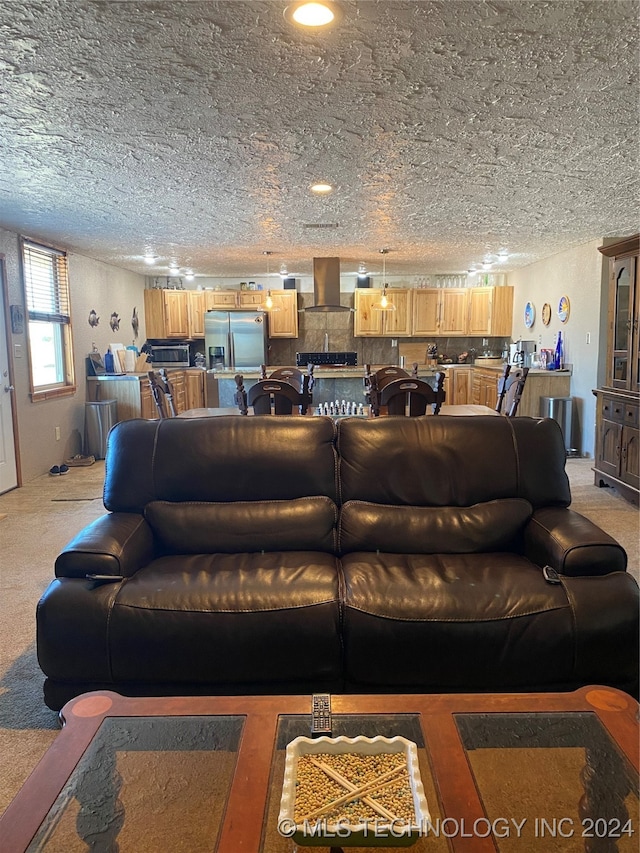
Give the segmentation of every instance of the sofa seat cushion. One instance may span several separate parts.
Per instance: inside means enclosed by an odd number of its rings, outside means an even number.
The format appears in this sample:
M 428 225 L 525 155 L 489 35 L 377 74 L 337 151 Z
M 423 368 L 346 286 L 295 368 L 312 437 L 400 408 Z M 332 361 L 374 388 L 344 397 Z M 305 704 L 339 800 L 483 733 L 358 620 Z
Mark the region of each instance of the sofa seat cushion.
M 337 679 L 341 671 L 339 584 L 335 557 L 319 552 L 277 552 L 262 554 L 168 556 L 156 560 L 122 583 L 114 602 L 109 623 L 109 646 L 113 676 L 116 681 L 165 681 L 245 683 L 292 682 L 308 674 L 321 680 Z
M 460 555 L 415 555 L 362 552 L 345 555 L 342 561 L 345 580 L 344 638 L 346 689 L 358 683 L 361 689 L 400 690 L 429 692 L 504 689 L 505 684 L 514 689 L 562 689 L 607 679 L 607 659 L 629 659 L 629 648 L 635 643 L 637 597 L 625 572 L 598 578 L 564 578 L 557 585 L 545 581 L 541 569 L 520 555 L 505 553 L 487 553 Z

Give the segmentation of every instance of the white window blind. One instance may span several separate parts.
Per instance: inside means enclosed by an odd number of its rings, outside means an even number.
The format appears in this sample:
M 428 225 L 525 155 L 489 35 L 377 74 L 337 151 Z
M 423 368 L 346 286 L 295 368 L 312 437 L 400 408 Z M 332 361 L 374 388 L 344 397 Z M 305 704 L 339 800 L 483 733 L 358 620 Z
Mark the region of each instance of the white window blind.
M 23 246 L 24 272 L 28 319 L 64 324 L 70 323 L 70 303 L 66 253 L 24 241 Z

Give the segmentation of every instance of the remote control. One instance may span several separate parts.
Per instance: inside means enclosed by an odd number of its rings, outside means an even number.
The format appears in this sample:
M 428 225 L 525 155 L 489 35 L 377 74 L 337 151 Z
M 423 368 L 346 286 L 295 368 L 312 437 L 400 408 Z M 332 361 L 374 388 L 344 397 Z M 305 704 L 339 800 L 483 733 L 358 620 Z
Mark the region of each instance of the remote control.
M 330 694 L 313 694 L 312 699 L 311 737 L 327 736 L 331 736 L 332 729 L 331 718 L 331 701 Z

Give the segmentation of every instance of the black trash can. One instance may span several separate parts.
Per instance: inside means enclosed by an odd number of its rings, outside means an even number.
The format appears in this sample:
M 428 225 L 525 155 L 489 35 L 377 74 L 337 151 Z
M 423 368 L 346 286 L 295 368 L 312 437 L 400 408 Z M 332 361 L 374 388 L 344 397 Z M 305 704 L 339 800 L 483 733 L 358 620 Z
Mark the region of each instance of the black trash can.
M 117 422 L 117 402 L 114 398 L 109 400 L 89 402 L 85 403 L 85 435 L 84 442 L 86 455 L 92 455 L 97 459 L 104 459 L 106 455 L 107 436 L 110 430 Z

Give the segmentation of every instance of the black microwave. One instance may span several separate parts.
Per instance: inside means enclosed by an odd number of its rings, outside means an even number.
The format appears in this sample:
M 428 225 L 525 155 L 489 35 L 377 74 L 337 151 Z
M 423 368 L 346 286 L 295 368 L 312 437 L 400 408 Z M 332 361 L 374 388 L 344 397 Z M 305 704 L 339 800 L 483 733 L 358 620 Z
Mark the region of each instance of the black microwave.
M 173 368 L 188 367 L 190 366 L 189 344 L 174 344 L 172 345 L 152 345 L 152 350 L 151 355 L 153 367 Z

